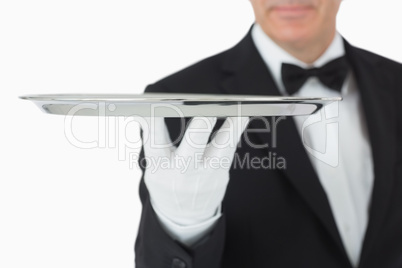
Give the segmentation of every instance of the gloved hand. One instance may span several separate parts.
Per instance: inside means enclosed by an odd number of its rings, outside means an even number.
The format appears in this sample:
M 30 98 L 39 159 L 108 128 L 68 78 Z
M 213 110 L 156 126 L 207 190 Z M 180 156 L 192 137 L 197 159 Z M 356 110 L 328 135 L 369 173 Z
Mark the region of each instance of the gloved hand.
M 195 117 L 191 121 L 178 148 L 173 146 L 163 118 L 147 118 L 148 126 L 148 135 L 143 139 L 145 156 L 147 165 L 144 176 L 144 180 L 150 194 L 152 206 L 175 223 L 183 226 L 197 224 L 210 218 L 215 214 L 223 199 L 229 179 L 229 172 L 239 140 L 249 121 L 248 117 L 228 117 L 212 139 L 207 145 L 209 137 L 216 122 L 216 118 Z

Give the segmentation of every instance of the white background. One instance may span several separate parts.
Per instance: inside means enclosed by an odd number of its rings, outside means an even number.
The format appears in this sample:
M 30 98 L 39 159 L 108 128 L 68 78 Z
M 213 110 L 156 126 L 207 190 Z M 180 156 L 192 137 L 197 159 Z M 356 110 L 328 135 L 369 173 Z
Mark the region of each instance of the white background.
M 179 0 L 67 0 L 1 0 L 0 9 L 0 210 L 0 267 L 60 267 L 134 267 L 134 245 L 141 209 L 138 193 L 140 172 L 119 156 L 122 152 L 109 140 L 100 141 L 98 148 L 84 149 L 73 146 L 65 136 L 64 117 L 44 114 L 30 102 L 18 99 L 19 95 L 39 93 L 141 93 L 146 85 L 203 58 L 233 46 L 245 35 L 253 21 L 252 9 L 247 0 L 208 0 L 201 1 Z M 351 43 L 402 62 L 401 14 L 401 0 L 344 0 L 338 18 L 338 29 Z M 104 136 L 105 129 L 98 130 L 98 118 L 81 118 L 74 121 L 75 133 L 81 140 L 91 141 Z M 120 134 L 124 134 L 132 141 L 138 140 L 138 128 L 134 123 L 120 127 Z

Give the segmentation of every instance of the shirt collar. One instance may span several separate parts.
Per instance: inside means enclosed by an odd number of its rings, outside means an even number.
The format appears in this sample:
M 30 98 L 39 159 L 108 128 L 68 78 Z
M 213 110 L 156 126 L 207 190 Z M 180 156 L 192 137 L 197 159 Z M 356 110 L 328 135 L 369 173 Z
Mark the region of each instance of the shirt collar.
M 271 72 L 273 78 L 277 85 L 279 90 L 284 94 L 284 88 L 281 77 L 281 69 L 282 63 L 287 63 L 294 64 L 303 68 L 312 67 L 320 67 L 324 65 L 328 62 L 341 56 L 345 55 L 345 50 L 343 41 L 341 36 L 337 31 L 334 39 L 328 48 L 313 64 L 309 65 L 301 61 L 294 57 L 284 50 L 279 46 L 270 38 L 264 32 L 259 24 L 255 24 L 251 31 L 252 38 L 257 49 L 259 53 Z

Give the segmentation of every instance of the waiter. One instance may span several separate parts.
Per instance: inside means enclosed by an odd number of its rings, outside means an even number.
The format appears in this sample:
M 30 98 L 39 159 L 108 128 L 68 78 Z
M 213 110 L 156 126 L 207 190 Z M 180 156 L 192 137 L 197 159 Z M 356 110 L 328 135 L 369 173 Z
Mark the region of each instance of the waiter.
M 233 48 L 199 62 L 147 87 L 146 92 L 275 95 L 306 97 L 342 97 L 343 101 L 332 104 L 311 117 L 277 118 L 228 118 L 224 120 L 212 118 L 192 118 L 184 129 L 180 119 L 149 119 L 150 126 L 143 133 L 144 147 L 142 153 L 146 159 L 168 159 L 169 165 L 143 168 L 144 174 L 140 184 L 140 195 L 143 206 L 141 221 L 135 248 L 137 268 L 266 267 L 369 268 L 402 267 L 402 110 L 399 106 L 402 102 L 402 66 L 390 60 L 352 46 L 336 31 L 336 15 L 342 0 L 250 0 L 255 14 L 255 23 L 245 37 Z M 250 159 L 266 159 L 281 160 L 281 165 L 249 165 Z M 183 170 L 183 162 L 189 164 Z

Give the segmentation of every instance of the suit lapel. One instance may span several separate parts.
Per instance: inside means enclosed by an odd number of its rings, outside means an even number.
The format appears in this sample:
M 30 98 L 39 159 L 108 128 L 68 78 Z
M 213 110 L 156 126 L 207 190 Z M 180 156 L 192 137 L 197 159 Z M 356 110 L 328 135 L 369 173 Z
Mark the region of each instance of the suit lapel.
M 381 226 L 386 216 L 388 209 L 393 186 L 394 176 L 393 172 L 396 162 L 396 109 L 393 98 L 392 89 L 392 74 L 387 74 L 381 67 L 380 62 L 378 57 L 374 57 L 367 53 L 353 47 L 345 41 L 346 52 L 356 78 L 362 101 L 368 129 L 372 151 L 374 167 L 374 184 L 369 211 L 369 221 L 363 246 L 361 257 L 361 265 L 365 262 L 375 241 L 377 234 L 381 232 Z
M 312 166 L 301 140 L 293 119 L 289 117 L 277 124 L 277 144 L 276 148 L 268 148 L 286 159 L 286 168 L 283 173 L 309 206 L 317 217 L 325 227 L 331 237 L 341 251 L 348 263 L 346 252 L 344 248 L 324 190 Z M 275 95 L 280 95 L 279 91 L 267 67 L 258 52 L 252 40 L 250 32 L 235 48 L 227 52 L 225 63 L 223 66 L 223 71 L 227 76 L 222 82 L 222 91 L 229 94 Z M 265 144 L 270 144 L 271 138 L 267 133 L 257 133 L 258 139 Z M 249 128 L 253 128 L 252 123 Z

